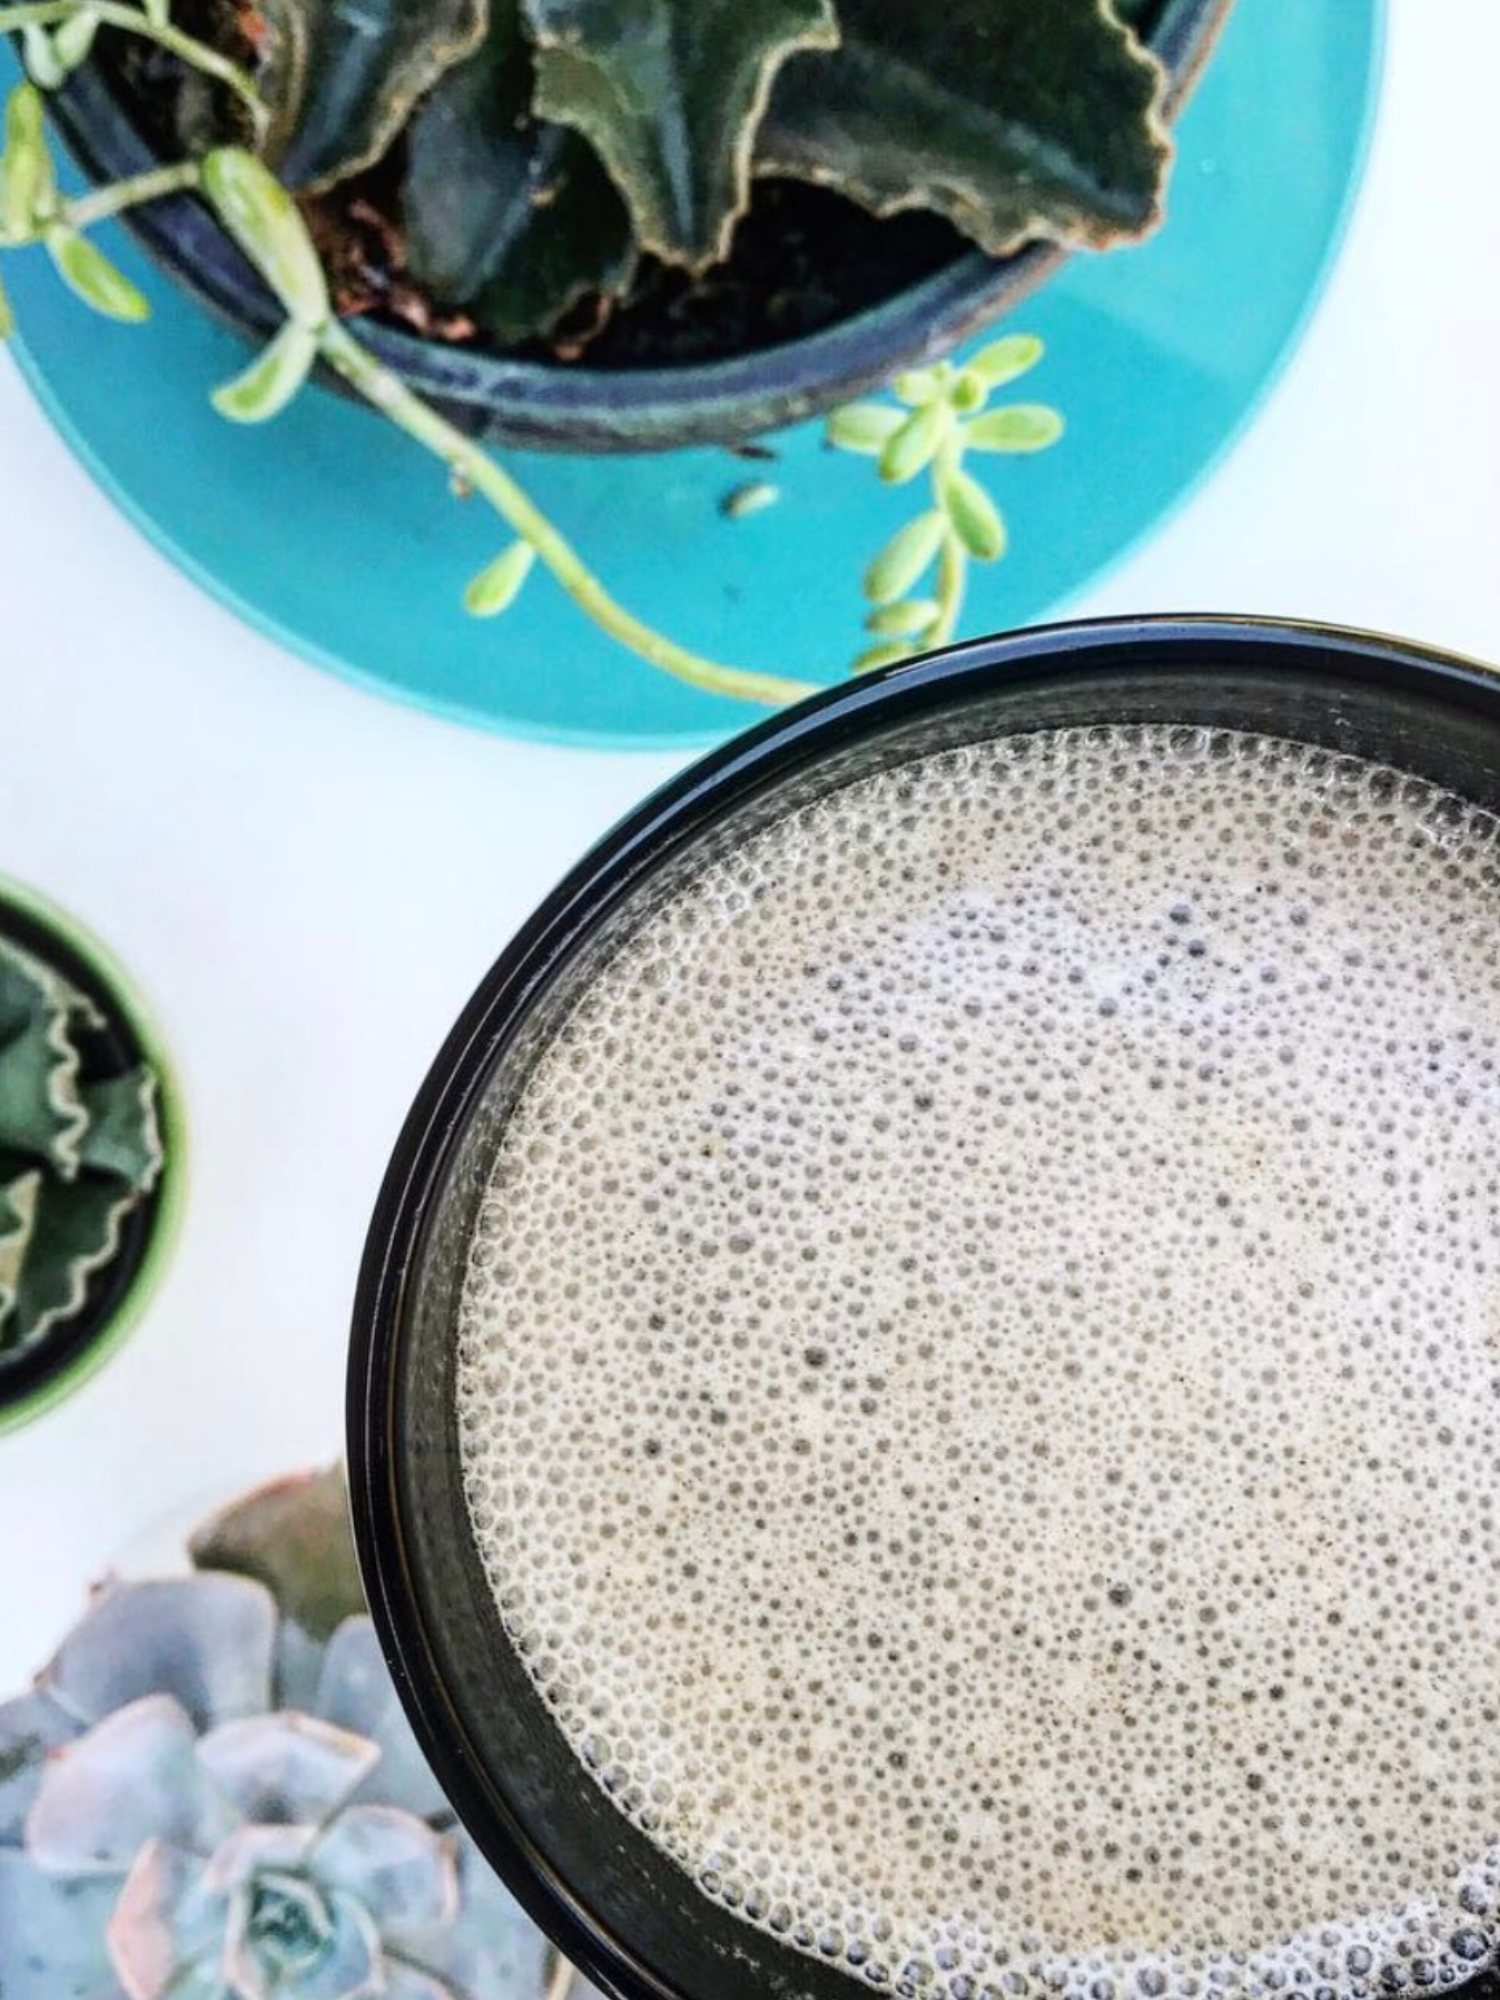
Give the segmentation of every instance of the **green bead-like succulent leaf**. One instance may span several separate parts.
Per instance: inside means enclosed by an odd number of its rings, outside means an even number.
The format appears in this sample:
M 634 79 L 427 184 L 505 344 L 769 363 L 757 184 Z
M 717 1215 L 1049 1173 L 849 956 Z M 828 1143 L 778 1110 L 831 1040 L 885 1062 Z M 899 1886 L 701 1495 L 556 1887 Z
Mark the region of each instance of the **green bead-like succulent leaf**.
M 316 329 L 329 317 L 331 307 L 325 274 L 300 210 L 277 178 L 255 155 L 235 146 L 212 150 L 202 162 L 201 187 L 225 227 L 263 276 L 289 314 L 302 325 Z
M 1061 438 L 1065 426 L 1061 415 L 1049 406 L 1017 404 L 986 411 L 966 425 L 964 435 L 966 448 L 1012 454 L 1029 454 L 1049 448 Z
M 924 633 L 935 624 L 940 615 L 940 606 L 935 599 L 924 598 L 879 605 L 865 618 L 865 627 L 871 634 L 887 638 L 910 638 Z
M 71 71 L 81 65 L 89 57 L 99 28 L 98 16 L 86 6 L 67 17 L 58 25 L 53 35 L 53 48 L 58 61 L 65 71 Z
M 964 365 L 964 373 L 978 377 L 989 390 L 1016 379 L 1036 366 L 1044 356 L 1044 342 L 1039 337 L 1023 334 L 1012 334 L 989 343 L 970 358 Z
M 945 514 L 938 509 L 930 509 L 919 515 L 896 532 L 870 565 L 864 579 L 865 595 L 874 604 L 892 603 L 904 597 L 936 556 L 947 528 Z
M 86 235 L 57 222 L 48 229 L 44 241 L 56 271 L 75 295 L 101 316 L 125 323 L 139 323 L 150 317 L 150 305 L 142 293 Z
M 827 436 L 829 443 L 841 449 L 870 456 L 879 456 L 890 438 L 905 422 L 905 413 L 889 405 L 872 402 L 858 402 L 835 408 L 827 421 Z
M 952 373 L 950 364 L 938 363 L 930 367 L 904 370 L 895 376 L 890 386 L 897 399 L 910 407 L 920 407 L 933 401 L 943 394 Z
M 52 33 L 41 24 L 33 21 L 26 24 L 22 30 L 22 47 L 26 70 L 32 82 L 44 90 L 53 90 L 59 87 L 66 78 L 66 67 L 57 52 Z
M 46 140 L 42 93 L 34 82 L 24 81 L 16 85 L 7 100 L 4 119 L 4 144 L 0 159 L 0 233 L 17 244 L 34 235 L 52 207 L 55 196 L 55 179 Z
M 672 262 L 700 268 L 725 253 L 733 224 L 747 202 L 752 151 L 768 92 L 778 71 L 798 51 L 832 49 L 839 38 L 832 0 L 522 0 L 536 44 L 538 116 L 574 127 L 590 141 L 621 189 L 640 246 Z
M 470 614 L 479 617 L 491 617 L 501 614 L 514 603 L 530 573 L 535 561 L 535 551 L 530 544 L 519 540 L 514 542 L 472 579 L 465 592 L 464 603 Z
M 317 356 L 317 333 L 298 320 L 288 318 L 280 332 L 240 375 L 211 393 L 212 406 L 229 421 L 247 424 L 266 422 L 281 411 L 304 384 Z
M 839 0 L 840 48 L 826 56 L 800 56 L 782 69 L 757 139 L 756 170 L 799 176 L 839 187 L 882 215 L 921 206 L 940 211 L 990 254 L 1005 255 L 1039 234 L 1071 245 L 1100 247 L 1141 236 L 1157 222 L 1170 147 L 1160 120 L 1165 74 L 1101 0 L 954 0 L 940 8 L 890 4 L 892 0 Z
M 991 497 L 973 476 L 959 469 L 944 482 L 941 496 L 944 509 L 959 540 L 970 555 L 981 561 L 995 561 L 1004 553 L 1007 537 L 1002 516 Z
M 879 462 L 879 475 L 888 484 L 902 484 L 911 480 L 930 463 L 951 428 L 952 414 L 942 401 L 934 401 L 919 406 L 893 431 L 882 449 Z

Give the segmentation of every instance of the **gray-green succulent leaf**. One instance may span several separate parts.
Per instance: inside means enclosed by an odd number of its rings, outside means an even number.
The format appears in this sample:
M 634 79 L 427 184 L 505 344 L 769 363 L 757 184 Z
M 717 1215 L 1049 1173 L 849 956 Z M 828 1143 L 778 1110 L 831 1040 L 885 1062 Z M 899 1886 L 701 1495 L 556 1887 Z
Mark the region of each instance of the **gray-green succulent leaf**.
M 106 1585 L 60 1647 L 41 1677 L 46 1692 L 84 1729 L 148 1694 L 170 1694 L 200 1730 L 267 1710 L 274 1702 L 272 1677 L 278 1608 L 270 1590 L 238 1575 L 207 1575 Z
M 415 1745 L 359 1598 L 340 1472 L 278 1482 L 215 1517 L 193 1540 L 194 1558 L 253 1568 L 201 1568 L 189 1578 L 106 1586 L 29 1693 L 0 1708 L 0 1990 L 7 2000 L 353 2000 L 544 2000 L 553 1965 L 550 1949 L 458 1828 Z M 308 1706 L 285 1707 L 283 1635 L 299 1633 L 295 1664 Z

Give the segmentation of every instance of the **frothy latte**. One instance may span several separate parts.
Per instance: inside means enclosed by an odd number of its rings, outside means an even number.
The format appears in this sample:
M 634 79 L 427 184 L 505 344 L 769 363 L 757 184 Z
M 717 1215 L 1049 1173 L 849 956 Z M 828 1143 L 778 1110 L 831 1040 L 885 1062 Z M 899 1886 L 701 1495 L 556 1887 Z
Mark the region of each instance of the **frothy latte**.
M 605 966 L 539 1059 L 504 1134 L 471 1248 L 461 1313 L 458 1415 L 472 1528 L 504 1619 L 562 1732 L 629 1816 L 717 1901 L 876 1984 L 950 2000 L 1066 1989 L 1090 2000 L 1287 1987 L 1332 1997 L 1454 1983 L 1490 1958 L 1500 1917 L 1500 849 L 1492 819 L 1394 772 L 1274 739 L 1161 726 L 1043 733 L 950 750 L 859 781 L 759 833 L 679 889 Z

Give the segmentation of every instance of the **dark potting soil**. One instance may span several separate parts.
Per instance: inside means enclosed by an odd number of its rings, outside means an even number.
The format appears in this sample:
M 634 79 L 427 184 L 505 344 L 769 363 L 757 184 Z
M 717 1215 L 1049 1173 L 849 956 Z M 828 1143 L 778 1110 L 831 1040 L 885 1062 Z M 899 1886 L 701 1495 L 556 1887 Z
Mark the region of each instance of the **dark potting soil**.
M 833 191 L 795 180 L 769 179 L 757 183 L 750 208 L 736 229 L 729 258 L 697 278 L 645 257 L 631 290 L 587 342 L 589 365 L 626 368 L 711 361 L 774 346 L 818 331 L 875 305 L 947 266 L 970 247 L 956 229 L 934 214 L 911 212 L 882 221 Z
M 399 142 L 384 162 L 305 206 L 343 314 L 375 314 L 434 337 L 527 359 L 612 369 L 685 365 L 724 359 L 797 340 L 884 301 L 948 265 L 971 247 L 956 229 L 932 213 L 912 212 L 881 220 L 833 191 L 792 180 L 758 181 L 727 258 L 698 277 L 644 256 L 626 296 L 585 299 L 546 337 L 504 350 L 493 350 L 461 309 L 431 299 L 405 274 L 398 199 L 401 164 Z M 100 58 L 148 142 L 167 160 L 182 154 L 184 125 L 205 143 L 227 116 L 218 94 L 149 42 L 122 36 L 101 37 Z M 188 0 L 175 11 L 182 26 L 247 58 L 232 0 Z

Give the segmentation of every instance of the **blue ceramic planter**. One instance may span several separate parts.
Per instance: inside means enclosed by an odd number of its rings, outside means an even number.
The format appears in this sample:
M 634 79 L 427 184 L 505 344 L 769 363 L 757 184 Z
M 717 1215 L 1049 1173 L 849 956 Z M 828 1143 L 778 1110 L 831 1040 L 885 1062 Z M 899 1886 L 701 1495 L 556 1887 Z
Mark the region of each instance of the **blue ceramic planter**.
M 242 338 L 200 305 L 113 222 L 98 235 L 153 306 L 147 327 L 106 325 L 66 292 L 39 251 L 6 260 L 20 334 L 13 350 L 49 417 L 90 474 L 169 562 L 272 640 L 363 687 L 460 723 L 572 745 L 665 750 L 716 742 L 763 712 L 689 686 L 625 653 L 538 576 L 500 622 L 466 617 L 461 590 L 499 545 L 491 511 L 454 500 L 410 441 L 369 411 L 335 395 L 303 395 L 272 425 L 227 427 L 207 398 L 245 363 Z M 1175 132 L 1178 151 L 1164 228 L 1137 249 L 1069 259 L 1009 322 L 1047 345 L 1026 393 L 1063 411 L 1068 433 L 1056 451 L 985 464 L 982 476 L 1012 528 L 1006 560 L 973 572 L 966 628 L 1009 629 L 1051 617 L 1180 506 L 1252 419 L 1304 331 L 1339 251 L 1380 101 L 1384 0 L 1311 8 L 1302 0 L 1259 0 L 1235 8 Z M 514 453 L 508 468 L 629 609 L 700 652 L 741 666 L 830 681 L 861 646 L 861 570 L 911 510 L 911 493 L 882 486 L 869 462 L 825 449 L 820 422 L 805 422 L 774 437 L 775 461 L 754 469 L 781 497 L 753 519 L 726 520 L 721 503 L 752 471 L 721 448 L 659 454 Z M 81 190 L 83 175 L 63 160 L 63 187 Z M 11 50 L 0 48 L 0 80 L 15 73 Z
M 728 360 L 670 368 L 608 371 L 525 361 L 428 340 L 369 319 L 360 328 L 365 344 L 452 421 L 471 434 L 511 446 L 592 452 L 663 450 L 687 444 L 736 441 L 799 421 L 889 379 L 899 368 L 932 360 L 1024 297 L 1066 260 L 1064 250 L 1040 242 L 1005 260 L 972 253 L 878 306 L 812 335 Z M 209 212 L 191 197 L 178 197 L 135 212 L 129 223 L 146 248 L 186 290 L 257 345 L 275 332 L 282 316 L 276 302 Z M 156 158 L 101 72 L 93 66 L 76 75 L 54 102 L 65 135 L 92 179 L 108 182 L 147 170 Z M 1233 0 L 1163 0 L 1149 43 L 1172 77 L 1167 112 L 1174 115 L 1195 82 Z

